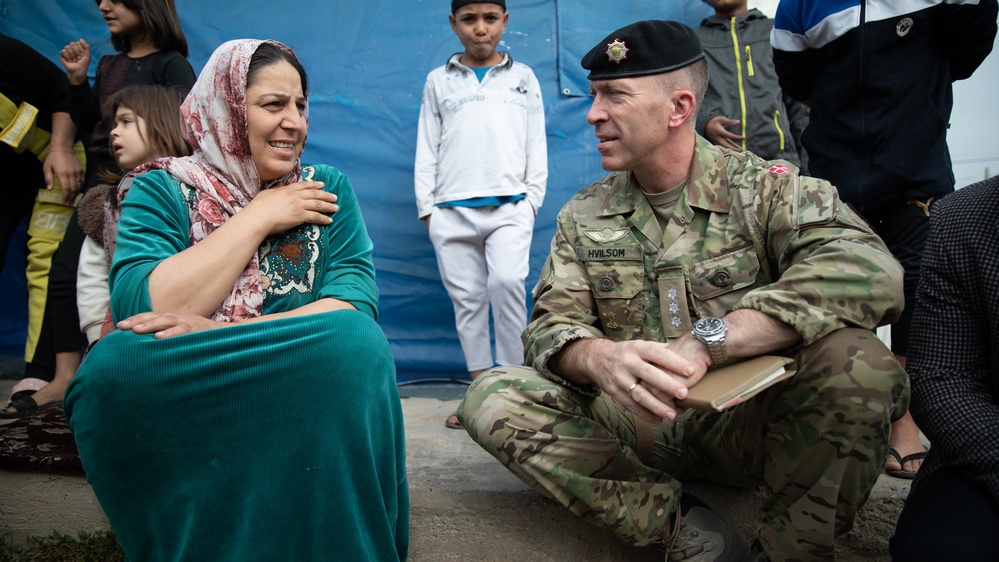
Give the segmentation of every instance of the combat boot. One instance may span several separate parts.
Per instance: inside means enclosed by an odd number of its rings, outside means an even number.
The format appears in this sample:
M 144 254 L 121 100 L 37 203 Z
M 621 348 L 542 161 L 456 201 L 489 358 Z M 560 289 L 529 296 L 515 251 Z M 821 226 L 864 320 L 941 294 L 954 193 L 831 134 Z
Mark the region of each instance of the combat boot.
M 674 518 L 674 528 L 670 537 L 666 542 L 666 562 L 744 562 L 751 559 L 750 547 L 734 528 L 718 516 L 704 503 L 689 494 L 682 494 L 680 501 L 680 508 Z

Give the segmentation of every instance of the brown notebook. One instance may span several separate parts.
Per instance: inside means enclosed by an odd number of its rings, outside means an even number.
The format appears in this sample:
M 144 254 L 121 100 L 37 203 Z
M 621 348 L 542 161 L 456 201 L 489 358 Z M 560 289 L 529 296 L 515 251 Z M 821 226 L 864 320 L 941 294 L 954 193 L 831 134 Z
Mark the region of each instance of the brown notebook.
M 785 367 L 793 360 L 781 356 L 765 355 L 711 369 L 694 387 L 689 389 L 688 398 L 677 401 L 678 405 L 689 408 L 710 411 L 721 411 L 748 399 L 768 387 L 793 375 L 795 371 Z

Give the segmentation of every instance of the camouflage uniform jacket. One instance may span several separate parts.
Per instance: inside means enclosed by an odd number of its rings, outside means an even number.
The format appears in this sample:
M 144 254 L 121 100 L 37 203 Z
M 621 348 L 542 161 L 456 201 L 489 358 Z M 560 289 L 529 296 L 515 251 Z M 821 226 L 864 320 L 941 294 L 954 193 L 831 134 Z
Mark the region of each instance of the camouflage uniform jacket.
M 548 359 L 570 341 L 587 337 L 668 342 L 691 330 L 693 321 L 706 316 L 720 316 L 737 309 L 754 309 L 773 316 L 795 328 L 807 345 L 842 327 L 872 328 L 893 321 L 902 309 L 901 267 L 863 220 L 839 199 L 835 188 L 826 181 L 798 175 L 793 165 L 762 160 L 754 155 L 715 147 L 698 135 L 688 182 L 663 233 L 648 202 L 631 172 L 615 172 L 577 193 L 560 211 L 551 250 L 533 294 L 533 317 L 523 336 L 527 362 L 556 382 L 569 384 L 547 369 Z

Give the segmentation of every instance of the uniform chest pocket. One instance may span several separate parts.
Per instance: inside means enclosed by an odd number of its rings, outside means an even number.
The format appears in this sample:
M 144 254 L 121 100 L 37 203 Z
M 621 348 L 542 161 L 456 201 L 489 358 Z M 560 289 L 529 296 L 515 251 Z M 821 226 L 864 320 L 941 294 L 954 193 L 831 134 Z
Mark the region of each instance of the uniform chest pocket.
M 760 270 L 760 264 L 753 247 L 749 246 L 696 264 L 690 269 L 690 278 L 692 293 L 698 301 L 707 301 L 721 297 L 725 301 L 723 305 L 729 311 L 742 295 L 756 285 Z
M 642 293 L 644 277 L 644 265 L 640 262 L 603 262 L 588 264 L 588 279 L 603 331 L 615 339 L 633 339 L 635 333 L 640 334 L 644 312 Z

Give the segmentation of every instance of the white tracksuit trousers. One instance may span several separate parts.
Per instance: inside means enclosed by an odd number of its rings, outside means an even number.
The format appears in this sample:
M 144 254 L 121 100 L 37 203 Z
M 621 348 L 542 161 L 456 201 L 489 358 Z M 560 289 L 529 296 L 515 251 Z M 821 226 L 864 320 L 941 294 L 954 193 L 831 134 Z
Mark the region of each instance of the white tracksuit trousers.
M 525 358 L 521 335 L 527 323 L 526 291 L 525 284 L 529 268 L 529 257 L 535 217 L 532 205 L 525 199 L 500 206 L 476 207 L 436 207 L 430 217 L 429 236 L 435 250 L 441 278 L 453 304 L 457 331 L 465 358 L 467 369 L 471 372 L 499 365 L 522 365 Z M 496 361 L 492 359 L 488 315 L 491 306 L 496 344 Z

